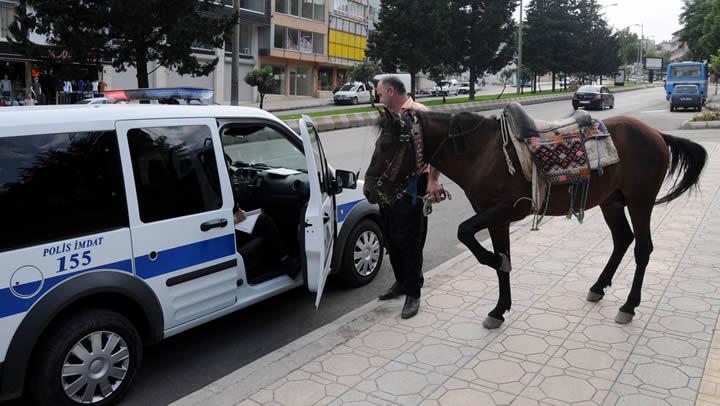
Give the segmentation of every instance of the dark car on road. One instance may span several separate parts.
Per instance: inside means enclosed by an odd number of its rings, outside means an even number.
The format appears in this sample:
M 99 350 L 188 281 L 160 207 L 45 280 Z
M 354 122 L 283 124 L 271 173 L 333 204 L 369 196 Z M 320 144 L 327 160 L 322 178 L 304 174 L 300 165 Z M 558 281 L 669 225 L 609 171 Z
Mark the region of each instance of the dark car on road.
M 699 111 L 702 109 L 702 96 L 697 85 L 691 84 L 686 85 L 678 85 L 674 87 L 670 99 L 670 112 L 674 111 L 678 108 L 682 108 L 686 109 L 693 108 Z
M 599 109 L 603 110 L 606 108 L 614 109 L 614 96 L 607 87 L 594 85 L 581 86 L 572 96 L 572 104 L 574 109 L 576 110 L 581 107 L 588 109 Z

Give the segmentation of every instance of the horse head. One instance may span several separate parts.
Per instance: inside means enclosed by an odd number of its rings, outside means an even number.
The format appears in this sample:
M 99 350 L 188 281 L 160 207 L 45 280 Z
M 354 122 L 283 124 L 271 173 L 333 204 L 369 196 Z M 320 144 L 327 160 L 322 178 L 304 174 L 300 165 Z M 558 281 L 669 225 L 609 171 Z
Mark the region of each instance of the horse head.
M 408 178 L 412 175 L 415 168 L 415 152 L 411 139 L 411 130 L 408 117 L 415 112 L 407 112 L 399 115 L 386 110 L 380 110 L 380 118 L 378 122 L 380 134 L 376 142 L 373 154 L 365 176 L 364 193 L 370 203 L 378 203 L 389 205 L 401 198 L 405 193 Z

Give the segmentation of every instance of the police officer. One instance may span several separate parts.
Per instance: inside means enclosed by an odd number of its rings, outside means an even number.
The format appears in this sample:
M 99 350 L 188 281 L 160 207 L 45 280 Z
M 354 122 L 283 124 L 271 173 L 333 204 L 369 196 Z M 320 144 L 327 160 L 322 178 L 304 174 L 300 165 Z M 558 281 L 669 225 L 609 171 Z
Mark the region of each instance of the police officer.
M 405 294 L 406 298 L 401 317 L 405 320 L 416 315 L 419 309 L 420 292 L 424 281 L 422 273 L 423 252 L 427 231 L 427 219 L 423 214 L 422 198 L 427 192 L 431 195 L 433 202 L 439 202 L 441 198 L 441 187 L 439 181 L 439 172 L 429 165 L 425 172 L 410 179 L 407 194 L 392 205 L 380 205 L 380 211 L 391 263 L 396 281 L 387 291 L 379 296 L 379 300 L 390 300 Z M 377 91 L 381 102 L 389 111 L 398 114 L 408 109 L 419 111 L 428 111 L 427 107 L 415 101 L 407 95 L 404 83 L 394 76 L 387 76 L 378 83 Z

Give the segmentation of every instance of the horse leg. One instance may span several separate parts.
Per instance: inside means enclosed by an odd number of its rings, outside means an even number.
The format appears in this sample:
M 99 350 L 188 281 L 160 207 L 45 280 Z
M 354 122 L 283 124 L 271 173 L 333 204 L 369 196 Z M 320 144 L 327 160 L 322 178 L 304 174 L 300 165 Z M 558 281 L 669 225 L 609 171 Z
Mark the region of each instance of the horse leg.
M 618 324 L 627 324 L 632 320 L 635 313 L 634 309 L 640 305 L 641 301 L 641 292 L 645 271 L 648 264 L 650 255 L 653 250 L 653 245 L 651 239 L 650 220 L 654 202 L 642 204 L 633 204 L 631 200 L 628 206 L 635 236 L 635 246 L 634 251 L 636 264 L 636 268 L 631 289 L 626 302 L 620 309 L 615 319 Z
M 624 211 L 624 205 L 612 203 L 608 204 L 604 203 L 601 208 L 604 218 L 611 231 L 613 242 L 613 251 L 609 260 L 595 284 L 590 288 L 587 297 L 587 301 L 592 302 L 597 302 L 603 298 L 605 288 L 611 286 L 613 277 L 617 269 L 634 238 L 633 234 Z
M 511 296 L 510 275 L 507 271 L 500 269 L 496 269 L 496 273 L 499 281 L 499 297 L 496 307 L 489 313 L 487 319 L 483 322 L 484 327 L 491 329 L 499 327 L 503 323 L 504 319 L 503 314 L 511 309 Z M 509 234 L 510 223 L 488 227 L 495 254 L 504 254 L 510 261 L 510 241 Z
M 476 239 L 475 234 L 484 229 L 499 224 L 505 224 L 506 219 L 510 219 L 513 211 L 513 207 L 505 207 L 501 206 L 491 208 L 478 213 L 469 219 L 460 224 L 458 231 L 458 238 L 473 254 L 480 263 L 491 267 L 499 271 L 498 275 L 500 280 L 501 296 L 501 300 L 498 307 L 490 313 L 484 323 L 485 328 L 496 328 L 500 326 L 504 320 L 502 315 L 504 311 L 509 310 L 510 303 L 509 288 L 509 273 L 511 268 L 509 257 L 503 253 L 503 249 L 495 247 L 497 252 L 491 252 L 484 248 Z M 505 299 L 502 294 L 503 286 L 506 286 L 508 294 Z M 505 247 L 505 251 L 509 251 L 509 230 Z M 502 238 L 499 237 L 502 231 L 498 230 L 498 241 L 502 247 Z M 501 273 L 506 275 L 501 277 Z

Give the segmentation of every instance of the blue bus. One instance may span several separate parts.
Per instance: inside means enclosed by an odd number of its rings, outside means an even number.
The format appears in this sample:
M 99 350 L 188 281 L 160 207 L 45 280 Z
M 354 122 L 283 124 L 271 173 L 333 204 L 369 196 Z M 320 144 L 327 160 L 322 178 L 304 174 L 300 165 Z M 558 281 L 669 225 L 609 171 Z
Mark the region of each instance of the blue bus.
M 681 84 L 695 84 L 699 87 L 700 94 L 704 103 L 707 96 L 708 84 L 708 70 L 705 64 L 700 62 L 683 61 L 685 62 L 672 63 L 667 65 L 666 86 L 666 100 L 669 100 L 675 86 Z

